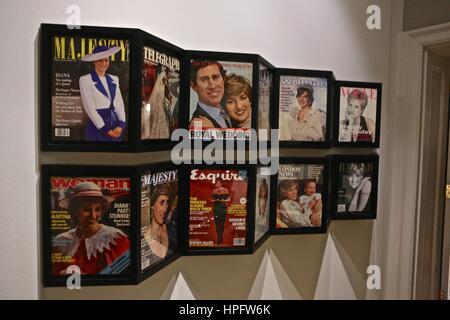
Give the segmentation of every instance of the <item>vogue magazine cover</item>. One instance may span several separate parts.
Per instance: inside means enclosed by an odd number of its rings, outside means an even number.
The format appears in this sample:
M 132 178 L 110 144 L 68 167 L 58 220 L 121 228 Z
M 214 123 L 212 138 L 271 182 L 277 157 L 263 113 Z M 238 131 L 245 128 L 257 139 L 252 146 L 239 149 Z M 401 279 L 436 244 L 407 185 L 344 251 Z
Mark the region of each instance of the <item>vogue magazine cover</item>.
M 323 178 L 324 164 L 284 164 L 280 166 L 278 178 L 278 188 L 277 211 L 276 228 L 299 228 L 320 227 L 322 223 L 322 216 L 323 200 L 322 196 L 323 188 Z
M 149 172 L 141 176 L 141 272 L 144 272 L 149 267 L 173 254 L 178 249 L 178 221 L 177 217 L 178 211 L 178 175 L 177 170 L 172 170 L 168 171 L 155 171 Z
M 237 247 L 246 245 L 247 226 L 246 223 L 247 214 L 248 184 L 248 174 L 247 170 L 225 170 L 219 169 L 215 170 L 193 169 L 190 173 L 189 246 L 190 248 L 201 247 Z
M 358 88 L 341 86 L 340 91 L 339 118 L 339 133 L 338 142 L 375 142 L 376 136 L 377 88 Z
M 339 164 L 338 181 L 337 215 L 344 215 L 347 213 L 370 213 L 372 209 L 372 202 L 373 190 L 372 186 L 374 177 L 373 176 L 374 172 L 373 163 L 369 162 L 342 162 Z
M 141 139 L 170 139 L 171 133 L 179 127 L 179 104 L 180 82 L 180 60 L 167 53 L 148 47 L 143 47 L 142 90 L 141 123 Z
M 270 197 L 270 181 L 269 168 L 261 167 L 257 168 L 256 194 L 255 231 L 255 243 L 265 235 L 269 229 L 269 223 Z
M 52 101 L 52 139 L 59 141 L 77 141 L 116 142 L 127 141 L 129 81 L 129 45 L 128 40 L 119 39 L 54 36 L 52 40 L 51 91 Z
M 201 60 L 191 60 L 190 85 L 190 101 L 189 128 L 191 138 L 208 140 L 213 139 L 227 139 L 246 140 L 250 139 L 250 133 L 252 118 L 252 74 L 253 64 L 249 63 L 222 61 Z
M 98 275 L 125 274 L 129 272 L 130 260 L 130 226 L 131 220 L 130 179 L 113 177 L 78 177 L 52 176 L 50 180 L 51 186 L 51 211 L 43 214 L 50 214 L 51 246 L 51 274 L 55 276 L 66 274 L 67 266 L 76 265 L 80 268 L 82 274 L 89 275 Z
M 286 141 L 319 142 L 325 141 L 327 136 L 326 128 L 327 108 L 327 92 L 328 82 L 326 78 L 319 78 L 295 76 L 280 76 L 279 91 L 279 140 Z

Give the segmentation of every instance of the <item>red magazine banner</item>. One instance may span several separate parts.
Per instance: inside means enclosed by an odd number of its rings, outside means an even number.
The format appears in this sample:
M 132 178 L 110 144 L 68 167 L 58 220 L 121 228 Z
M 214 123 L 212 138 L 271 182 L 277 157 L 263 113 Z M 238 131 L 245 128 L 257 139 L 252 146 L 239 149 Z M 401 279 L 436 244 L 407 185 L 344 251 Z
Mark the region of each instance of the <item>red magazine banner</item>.
M 230 170 L 218 169 L 214 170 L 196 169 L 192 169 L 190 173 L 189 246 L 190 248 L 203 247 L 242 247 L 246 245 L 247 225 L 246 225 L 248 198 L 248 170 Z

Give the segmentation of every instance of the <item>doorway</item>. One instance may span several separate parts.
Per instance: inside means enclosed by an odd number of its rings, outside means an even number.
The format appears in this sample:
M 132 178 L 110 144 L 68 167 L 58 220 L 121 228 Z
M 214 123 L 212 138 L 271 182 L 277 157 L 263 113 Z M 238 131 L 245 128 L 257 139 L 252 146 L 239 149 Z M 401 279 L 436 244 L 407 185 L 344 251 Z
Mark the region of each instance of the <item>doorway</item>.
M 388 231 L 385 259 L 386 272 L 383 297 L 393 299 L 439 299 L 443 288 L 448 291 L 448 253 L 450 248 L 448 236 L 442 232 L 448 229 L 449 219 L 444 219 L 444 189 L 447 179 L 448 116 L 450 40 L 450 23 L 399 33 L 396 37 L 395 53 L 392 62 L 391 90 L 389 100 L 392 107 L 388 120 L 388 152 L 389 173 L 392 177 L 390 187 L 389 218 L 386 224 Z M 447 269 L 443 272 L 445 260 L 447 263 Z M 446 281 L 447 287 L 441 286 Z
M 448 270 L 444 271 L 444 262 L 449 259 L 443 255 L 447 252 L 443 245 L 445 236 L 444 219 L 444 191 L 447 179 L 446 174 L 448 154 L 448 134 L 449 100 L 450 42 L 424 48 L 423 89 L 423 102 L 421 132 L 421 154 L 420 158 L 422 163 L 419 173 L 419 191 L 416 236 L 415 277 L 415 284 L 414 299 L 441 299 L 448 290 L 442 286 L 442 277 Z

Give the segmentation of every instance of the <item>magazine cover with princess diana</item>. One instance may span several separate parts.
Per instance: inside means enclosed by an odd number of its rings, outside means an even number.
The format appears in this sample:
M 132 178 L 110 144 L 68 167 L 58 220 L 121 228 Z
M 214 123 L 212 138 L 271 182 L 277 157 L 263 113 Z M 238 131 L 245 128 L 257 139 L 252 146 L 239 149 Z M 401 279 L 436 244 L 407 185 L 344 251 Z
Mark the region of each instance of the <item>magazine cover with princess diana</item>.
M 358 142 L 365 142 L 374 143 L 376 139 L 376 128 L 377 108 L 378 90 L 375 88 L 351 87 L 341 86 L 339 89 L 340 94 L 339 109 L 339 132 L 338 141 L 351 143 Z
M 278 176 L 278 191 L 276 228 L 302 228 L 319 227 L 322 225 L 323 203 L 324 200 L 322 196 L 324 185 L 323 176 L 324 168 L 324 164 L 284 164 L 280 166 Z
M 69 266 L 74 265 L 79 266 L 82 275 L 98 275 L 125 274 L 129 273 L 130 259 L 131 204 L 130 199 L 130 178 L 111 177 L 53 176 L 50 178 L 51 194 L 51 211 L 44 213 L 50 215 L 50 226 L 46 226 L 51 229 L 51 272 L 52 276 L 65 275 Z
M 252 81 L 253 63 L 209 60 L 199 60 L 191 59 L 190 86 L 190 102 L 189 125 L 190 134 L 191 138 L 207 140 L 218 139 L 249 140 L 251 135 L 252 117 Z
M 122 39 L 85 37 L 53 36 L 52 41 L 51 87 L 52 141 L 73 141 L 82 142 L 86 141 L 105 142 L 124 142 L 128 141 L 129 73 L 129 41 Z
M 257 167 L 256 186 L 256 195 L 255 218 L 255 244 L 259 240 L 268 232 L 269 228 L 269 224 L 270 196 L 270 183 L 271 177 L 269 168 L 265 167 Z
M 258 117 L 258 129 L 263 129 L 267 130 L 267 137 L 269 140 L 270 134 L 269 132 L 270 128 L 270 105 L 271 95 L 273 84 L 273 74 L 271 70 L 267 68 L 264 64 L 259 64 L 259 94 Z
M 164 139 L 170 139 L 172 132 L 179 127 L 179 105 L 180 83 L 180 60 L 166 52 L 163 52 L 147 46 L 146 45 L 143 49 L 142 91 L 141 120 L 141 140 Z
M 370 213 L 372 209 L 373 188 L 374 178 L 375 180 L 373 162 L 339 162 L 338 181 L 338 188 L 337 207 L 336 209 L 337 215 L 345 215 L 348 213 Z
M 297 76 L 284 76 L 280 76 L 279 91 L 279 141 L 321 142 L 326 141 L 327 134 L 326 130 L 327 108 L 327 96 L 328 80 L 325 78 L 321 78 Z
M 177 251 L 178 245 L 178 170 L 159 171 L 157 170 L 146 173 L 141 176 L 141 273 L 150 267 L 166 258 L 170 257 L 173 253 Z

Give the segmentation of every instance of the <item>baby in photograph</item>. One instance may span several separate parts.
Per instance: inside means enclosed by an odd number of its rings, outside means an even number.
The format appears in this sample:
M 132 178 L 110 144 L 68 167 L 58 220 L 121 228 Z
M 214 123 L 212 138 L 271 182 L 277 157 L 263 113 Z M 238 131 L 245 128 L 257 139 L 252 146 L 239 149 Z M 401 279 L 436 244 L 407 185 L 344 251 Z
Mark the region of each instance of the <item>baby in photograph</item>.
M 305 213 L 311 223 L 311 225 L 316 226 L 320 225 L 321 221 L 322 202 L 321 198 L 321 194 L 316 192 L 317 187 L 317 183 L 313 180 L 307 180 L 304 185 L 304 192 L 306 193 L 299 197 L 299 202 Z
M 280 190 L 283 201 L 282 199 L 280 206 L 280 211 L 281 219 L 290 227 L 311 227 L 320 225 L 320 215 L 322 202 L 321 201 L 321 195 L 316 192 L 316 183 L 313 181 L 307 181 L 304 188 L 305 194 L 299 197 L 298 196 L 298 191 L 299 187 L 297 182 L 293 180 L 285 180 L 280 182 Z

